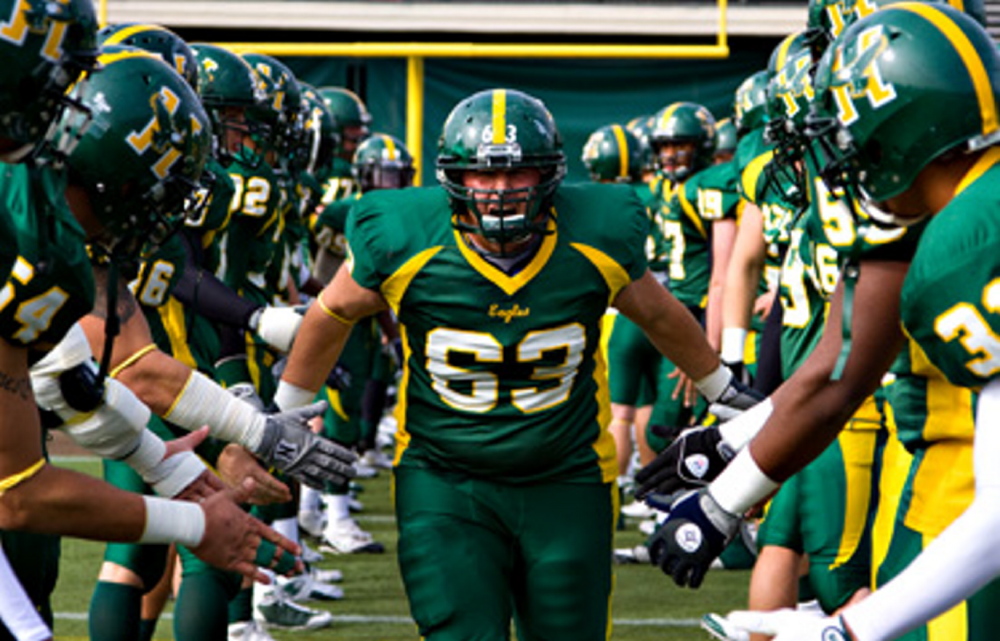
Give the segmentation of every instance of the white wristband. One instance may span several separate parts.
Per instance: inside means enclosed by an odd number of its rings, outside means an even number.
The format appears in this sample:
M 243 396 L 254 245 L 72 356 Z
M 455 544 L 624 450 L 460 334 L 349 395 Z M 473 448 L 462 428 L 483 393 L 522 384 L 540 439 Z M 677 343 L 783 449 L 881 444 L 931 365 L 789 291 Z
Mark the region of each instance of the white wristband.
M 710 374 L 696 381 L 695 385 L 701 394 L 711 402 L 716 401 L 723 393 L 730 383 L 733 377 L 732 372 L 725 366 L 720 364 L 718 368 Z
M 720 425 L 719 431 L 724 442 L 735 450 L 739 450 L 752 440 L 763 427 L 773 411 L 773 405 L 770 396 L 731 420 Z
M 146 522 L 144 531 L 138 542 L 143 543 L 157 543 L 161 544 L 178 543 L 192 548 L 200 545 L 204 536 L 205 528 L 205 515 L 200 505 L 196 503 L 144 496 L 143 498 L 146 510 Z
M 744 356 L 747 333 L 746 328 L 734 327 L 727 327 L 722 330 L 720 356 L 723 361 L 729 363 L 744 362 Z
M 212 437 L 242 445 L 255 452 L 259 446 L 266 420 L 264 415 L 247 402 L 237 398 L 200 372 L 194 371 L 185 386 L 164 418 L 188 430 L 196 430 L 208 424 Z
M 274 396 L 273 401 L 281 411 L 287 411 L 311 404 L 316 396 L 316 393 L 297 386 L 281 379 Z
M 708 490 L 712 497 L 721 508 L 734 515 L 741 515 L 780 486 L 764 474 L 754 460 L 748 448 L 744 448 L 725 469 L 709 486 Z
M 205 463 L 192 451 L 183 451 L 161 460 L 158 465 L 143 477 L 146 483 L 150 485 L 157 495 L 170 498 L 175 497 L 188 487 L 207 470 Z

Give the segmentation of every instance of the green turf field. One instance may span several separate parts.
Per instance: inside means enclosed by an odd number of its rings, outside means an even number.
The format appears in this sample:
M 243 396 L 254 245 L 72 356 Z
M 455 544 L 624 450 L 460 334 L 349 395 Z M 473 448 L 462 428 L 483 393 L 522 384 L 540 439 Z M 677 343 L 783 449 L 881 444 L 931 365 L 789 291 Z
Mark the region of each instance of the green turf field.
M 271 631 L 276 640 L 335 638 L 340 641 L 418 640 L 416 630 L 410 619 L 394 556 L 396 537 L 389 496 L 389 473 L 382 473 L 378 479 L 364 481 L 365 490 L 360 496 L 366 510 L 357 516 L 359 522 L 388 548 L 383 555 L 327 556 L 321 567 L 343 569 L 346 596 L 342 601 L 310 606 L 328 608 L 335 616 L 334 627 L 323 630 L 307 632 Z M 653 566 L 617 566 L 613 610 L 614 625 L 612 637 L 615 641 L 671 641 L 706 640 L 710 637 L 696 626 L 696 620 L 707 611 L 725 612 L 745 605 L 749 574 L 745 571 L 717 571 L 710 573 L 700 590 L 679 589 Z M 65 641 L 83 639 L 87 637 L 86 616 L 90 595 L 103 554 L 103 546 L 66 538 L 64 542 L 60 580 L 52 602 L 56 612 L 55 639 Z M 169 604 L 155 635 L 158 640 L 173 639 L 171 621 L 172 609 Z M 616 546 L 621 547 L 638 544 L 642 537 L 631 523 L 629 530 L 618 533 Z M 99 463 L 95 461 L 60 463 L 90 473 L 99 474 Z

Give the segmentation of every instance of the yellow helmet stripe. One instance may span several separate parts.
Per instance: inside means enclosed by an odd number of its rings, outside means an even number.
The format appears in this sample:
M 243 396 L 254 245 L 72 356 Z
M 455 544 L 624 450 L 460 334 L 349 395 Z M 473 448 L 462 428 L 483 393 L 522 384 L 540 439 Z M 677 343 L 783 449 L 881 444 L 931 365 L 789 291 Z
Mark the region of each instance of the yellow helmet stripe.
M 886 8 L 909 11 L 919 15 L 935 26 L 952 44 L 966 68 L 972 81 L 979 106 L 982 122 L 982 135 L 993 133 L 1000 127 L 997 112 L 996 101 L 992 89 L 989 76 L 977 51 L 964 32 L 940 10 L 930 5 L 914 2 L 903 2 Z
M 627 141 L 623 129 L 620 125 L 616 124 L 611 127 L 616 140 L 619 153 L 619 177 L 628 177 L 628 160 L 629 158 Z
M 393 161 L 398 159 L 398 152 L 396 147 L 392 138 L 386 135 L 381 136 L 383 141 L 385 148 L 387 156 L 386 160 L 393 160 Z
M 787 61 L 789 51 L 798 34 L 793 33 L 789 35 L 780 43 L 776 63 L 776 69 L 779 70 L 783 69 Z
M 166 29 L 158 25 L 148 24 L 137 24 L 121 29 L 110 36 L 103 44 L 109 45 L 112 44 L 120 44 L 130 37 L 138 33 L 146 31 L 166 31 Z
M 500 89 L 493 91 L 492 100 L 492 144 L 501 144 L 505 142 L 506 122 L 506 90 Z
M 98 60 L 103 66 L 107 66 L 118 61 L 133 58 L 149 58 L 161 60 L 160 57 L 144 50 L 119 51 L 111 53 L 103 53 L 99 55 Z
M 965 3 L 961 0 L 948 0 L 947 4 L 960 11 L 964 13 L 966 12 Z
M 658 128 L 665 125 L 672 117 L 677 109 L 681 106 L 681 103 L 676 103 L 669 106 L 663 113 L 659 120 Z

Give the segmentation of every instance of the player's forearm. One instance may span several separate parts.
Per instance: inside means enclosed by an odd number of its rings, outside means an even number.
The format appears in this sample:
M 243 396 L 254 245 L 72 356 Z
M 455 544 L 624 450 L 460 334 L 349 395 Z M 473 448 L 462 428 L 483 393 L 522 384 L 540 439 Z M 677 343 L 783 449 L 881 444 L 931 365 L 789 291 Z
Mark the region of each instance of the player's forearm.
M 814 351 L 797 371 L 772 396 L 774 407 L 773 414 L 750 446 L 756 462 L 770 478 L 782 482 L 816 457 L 833 441 L 846 422 L 879 386 L 882 377 L 898 354 L 905 341 L 899 326 L 899 294 L 907 265 L 900 263 L 864 263 L 855 289 L 851 321 L 851 345 L 849 355 L 838 377 L 834 376 L 842 350 L 843 283 L 834 293 L 823 335 Z
M 624 289 L 615 300 L 615 306 L 631 320 L 641 327 L 655 347 L 673 363 L 694 380 L 702 379 L 717 370 L 721 362 L 714 350 L 709 346 L 702 328 L 684 305 L 662 287 L 647 271 L 643 276 Z
M 144 515 L 143 499 L 140 495 L 121 490 L 92 477 L 46 464 L 39 472 L 0 495 L 0 529 L 39 532 L 106 541 L 137 541 L 143 533 Z
M 341 321 L 331 317 L 323 311 L 317 303 L 313 303 L 307 311 L 288 358 L 287 364 L 282 376 L 282 380 L 305 390 L 316 392 L 321 388 L 343 349 L 353 325 Z
M 142 402 L 149 406 L 152 412 L 160 416 L 167 414 L 184 388 L 192 372 L 191 368 L 163 352 L 157 349 L 148 352 L 129 366 L 117 373 L 116 378 L 136 394 Z

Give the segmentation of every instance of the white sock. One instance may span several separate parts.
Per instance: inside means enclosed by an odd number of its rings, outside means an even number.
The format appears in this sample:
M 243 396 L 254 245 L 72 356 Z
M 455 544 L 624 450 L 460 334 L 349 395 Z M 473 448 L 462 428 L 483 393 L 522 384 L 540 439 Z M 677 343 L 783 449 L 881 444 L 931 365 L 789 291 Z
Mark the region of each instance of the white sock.
M 306 486 L 302 486 L 300 493 L 299 512 L 316 512 L 320 511 L 322 506 L 321 495 L 319 491 L 313 488 Z
M 291 518 L 287 518 L 275 520 L 271 525 L 271 526 L 276 532 L 297 543 L 301 542 L 300 541 L 299 524 L 296 516 Z
M 332 524 L 340 520 L 345 519 L 350 517 L 349 506 L 349 496 L 345 494 L 341 495 L 325 494 L 323 500 L 326 506 L 328 518 L 328 523 Z

